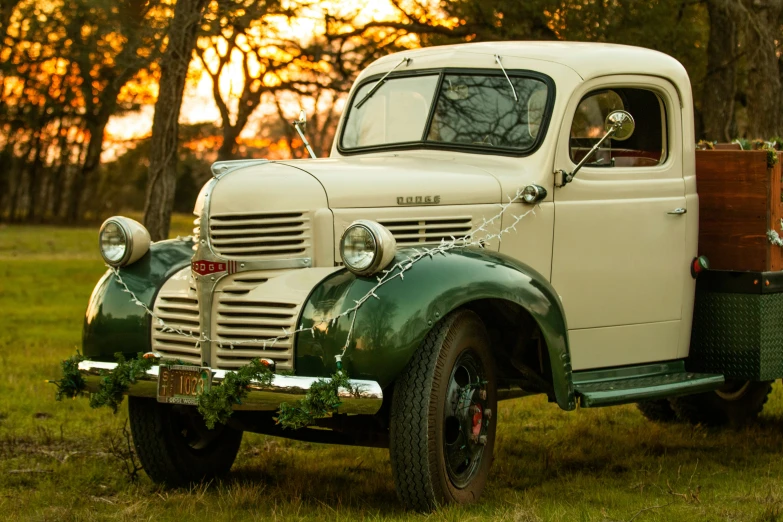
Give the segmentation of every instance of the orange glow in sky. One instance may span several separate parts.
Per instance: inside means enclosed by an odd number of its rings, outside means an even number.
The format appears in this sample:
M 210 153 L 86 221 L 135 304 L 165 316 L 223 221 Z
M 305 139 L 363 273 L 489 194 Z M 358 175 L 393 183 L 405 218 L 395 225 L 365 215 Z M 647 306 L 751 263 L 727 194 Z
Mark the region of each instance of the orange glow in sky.
M 347 15 L 358 12 L 357 23 L 365 23 L 372 20 L 396 19 L 397 12 L 388 0 L 357 0 L 350 2 L 320 1 L 316 6 L 303 10 L 302 15 L 292 20 L 281 17 L 271 23 L 275 36 L 299 40 L 306 44 L 309 35 L 323 34 L 323 11 L 327 10 L 331 15 Z M 197 57 L 190 64 L 190 80 L 186 87 L 180 119 L 180 123 L 220 122 L 221 117 L 213 96 L 212 80 Z M 113 117 L 107 126 L 106 136 L 109 143 L 104 154 L 104 160 L 114 159 L 118 151 L 110 143 L 136 139 L 150 135 L 154 110 L 153 105 L 144 105 L 140 111 Z M 234 114 L 242 88 L 243 77 L 241 61 L 233 57 L 220 79 L 220 91 Z M 252 115 L 241 136 L 247 139 L 255 135 L 264 118 L 276 112 L 275 105 L 262 103 Z M 292 100 L 282 105 L 286 116 L 293 119 L 300 109 L 298 102 Z M 316 107 L 303 107 L 310 115 Z M 253 69 L 251 62 L 251 74 L 258 71 L 258 65 Z M 208 54 L 207 63 L 211 61 Z

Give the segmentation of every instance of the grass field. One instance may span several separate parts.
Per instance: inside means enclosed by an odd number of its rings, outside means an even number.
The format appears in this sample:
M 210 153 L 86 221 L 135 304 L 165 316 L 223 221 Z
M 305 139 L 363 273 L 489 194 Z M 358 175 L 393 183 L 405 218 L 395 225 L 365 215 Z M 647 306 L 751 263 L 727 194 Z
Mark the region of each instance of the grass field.
M 54 388 L 43 380 L 57 375 L 59 361 L 79 348 L 82 318 L 91 289 L 104 269 L 97 254 L 96 230 L 37 227 L 0 227 L 0 517 L 4 520 L 262 520 L 399 520 L 406 519 L 550 521 L 691 521 L 714 520 L 759 521 L 783 520 L 783 391 L 777 384 L 758 424 L 739 431 L 718 431 L 684 425 L 658 425 L 645 421 L 633 406 L 565 413 L 538 397 L 502 403 L 498 411 L 499 433 L 492 477 L 480 503 L 466 507 L 450 507 L 427 516 L 406 512 L 396 499 L 386 450 L 325 446 L 247 434 L 231 475 L 225 481 L 178 491 L 157 488 L 142 472 L 134 482 L 123 466 L 125 409 L 115 416 L 108 410 L 90 410 L 86 400 L 54 402 Z M 176 221 L 179 233 L 188 233 L 187 218 Z

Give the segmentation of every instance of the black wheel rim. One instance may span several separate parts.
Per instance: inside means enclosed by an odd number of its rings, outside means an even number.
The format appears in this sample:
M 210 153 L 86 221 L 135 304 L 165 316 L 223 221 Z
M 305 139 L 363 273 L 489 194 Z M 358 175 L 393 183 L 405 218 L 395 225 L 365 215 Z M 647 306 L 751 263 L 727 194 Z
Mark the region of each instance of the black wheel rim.
M 455 487 L 463 488 L 470 484 L 478 471 L 487 440 L 491 413 L 487 408 L 488 403 L 486 374 L 480 361 L 471 351 L 461 353 L 454 366 L 448 383 L 443 422 L 443 439 L 445 463 L 450 480 Z

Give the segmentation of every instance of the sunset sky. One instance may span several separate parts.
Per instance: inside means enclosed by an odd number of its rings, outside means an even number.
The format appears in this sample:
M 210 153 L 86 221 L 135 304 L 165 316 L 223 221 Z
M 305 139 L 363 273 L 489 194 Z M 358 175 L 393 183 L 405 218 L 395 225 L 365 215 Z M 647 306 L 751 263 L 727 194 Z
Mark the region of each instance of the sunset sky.
M 332 2 L 318 2 L 318 10 L 304 11 L 302 16 L 292 20 L 281 17 L 274 29 L 280 36 L 305 41 L 309 35 L 323 34 L 322 12 L 325 8 L 332 14 L 346 14 L 350 12 L 359 12 L 358 23 L 393 18 L 398 13 L 388 0 L 357 0 L 349 3 L 338 1 Z M 194 58 L 190 66 L 190 75 L 192 80 L 187 84 L 180 119 L 181 123 L 220 122 L 220 115 L 212 93 L 212 81 L 198 58 Z M 104 154 L 104 159 L 109 160 L 116 156 L 116 143 L 150 135 L 154 110 L 153 105 L 144 105 L 140 111 L 113 117 L 108 124 L 106 131 L 108 146 Z M 240 62 L 232 60 L 227 72 L 221 76 L 221 90 L 224 96 L 236 100 L 242 88 L 242 75 Z M 244 130 L 242 137 L 251 137 L 256 133 L 263 118 L 276 110 L 270 105 L 261 105 L 254 113 Z M 293 120 L 301 107 L 293 103 L 284 109 Z M 309 111 L 313 111 L 313 107 L 305 107 Z

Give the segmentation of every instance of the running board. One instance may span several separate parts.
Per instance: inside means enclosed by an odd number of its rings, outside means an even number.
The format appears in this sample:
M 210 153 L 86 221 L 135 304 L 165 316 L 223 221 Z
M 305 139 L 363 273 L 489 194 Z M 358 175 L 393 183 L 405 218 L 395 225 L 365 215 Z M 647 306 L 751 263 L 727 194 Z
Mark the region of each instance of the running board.
M 724 375 L 687 372 L 683 360 L 670 362 L 606 369 L 573 372 L 574 389 L 581 406 L 586 408 L 616 405 L 705 392 L 720 388 L 724 383 Z

